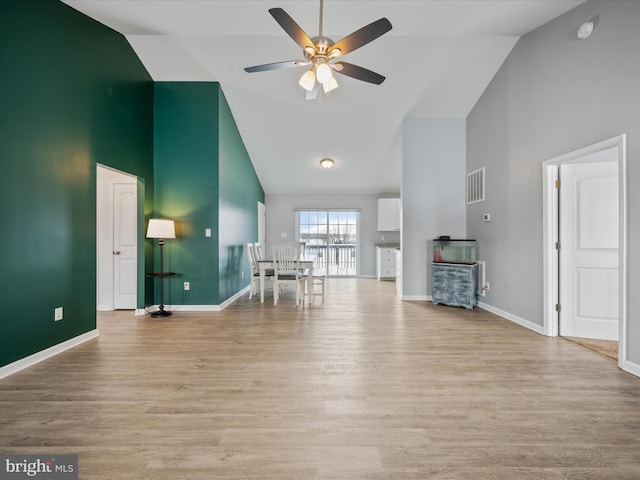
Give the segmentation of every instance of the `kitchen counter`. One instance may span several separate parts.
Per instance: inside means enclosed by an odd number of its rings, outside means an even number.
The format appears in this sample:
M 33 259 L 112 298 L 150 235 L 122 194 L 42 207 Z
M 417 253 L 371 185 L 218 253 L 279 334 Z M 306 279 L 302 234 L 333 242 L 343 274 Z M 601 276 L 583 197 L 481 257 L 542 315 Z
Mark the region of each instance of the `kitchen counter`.
M 385 248 L 400 249 L 400 244 L 398 243 L 375 243 L 375 247 Z

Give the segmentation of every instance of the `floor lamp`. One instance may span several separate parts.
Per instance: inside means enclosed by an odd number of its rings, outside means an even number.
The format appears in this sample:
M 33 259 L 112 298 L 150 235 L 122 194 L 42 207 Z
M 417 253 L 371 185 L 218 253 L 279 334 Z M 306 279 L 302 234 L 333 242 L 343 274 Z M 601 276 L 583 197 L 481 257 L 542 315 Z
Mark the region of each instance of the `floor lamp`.
M 149 275 L 155 277 L 160 277 L 160 301 L 159 310 L 151 313 L 151 317 L 163 317 L 171 315 L 171 311 L 165 311 L 163 301 L 163 278 L 174 274 L 171 272 L 165 272 L 163 266 L 163 253 L 164 239 L 171 239 L 175 238 L 175 230 L 174 221 L 166 219 L 153 218 L 149 220 L 146 238 L 159 238 L 160 254 L 160 272 Z

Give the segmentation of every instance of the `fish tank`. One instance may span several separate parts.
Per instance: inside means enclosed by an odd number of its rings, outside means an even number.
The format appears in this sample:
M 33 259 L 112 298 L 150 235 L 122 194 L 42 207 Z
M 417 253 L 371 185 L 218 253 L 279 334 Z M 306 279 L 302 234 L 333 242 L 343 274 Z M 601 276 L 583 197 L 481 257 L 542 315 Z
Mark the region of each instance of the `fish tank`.
M 477 242 L 473 239 L 452 239 L 442 236 L 433 240 L 433 263 L 440 263 L 465 264 L 475 264 L 477 259 Z

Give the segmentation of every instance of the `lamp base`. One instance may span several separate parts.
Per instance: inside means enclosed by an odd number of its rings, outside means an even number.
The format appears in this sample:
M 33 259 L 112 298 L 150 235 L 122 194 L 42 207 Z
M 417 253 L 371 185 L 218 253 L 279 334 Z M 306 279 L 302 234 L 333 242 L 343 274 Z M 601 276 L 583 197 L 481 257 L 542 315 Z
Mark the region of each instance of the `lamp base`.
M 172 315 L 172 312 L 164 310 L 162 307 L 160 310 L 152 312 L 150 314 L 151 317 L 166 317 Z

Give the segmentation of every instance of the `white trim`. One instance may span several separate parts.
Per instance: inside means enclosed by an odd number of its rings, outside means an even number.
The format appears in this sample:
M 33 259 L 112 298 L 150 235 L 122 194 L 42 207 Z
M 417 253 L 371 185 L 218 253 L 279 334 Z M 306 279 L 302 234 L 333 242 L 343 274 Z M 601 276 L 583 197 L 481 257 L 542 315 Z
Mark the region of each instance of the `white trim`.
M 640 365 L 636 363 L 632 362 L 628 360 L 624 360 L 620 366 L 620 368 L 636 376 L 640 377 Z
M 96 291 L 97 311 L 113 311 L 115 307 L 114 274 L 113 259 L 113 245 L 114 213 L 113 186 L 118 183 L 136 186 L 137 191 L 138 180 L 137 176 L 102 164 L 97 162 L 96 167 Z M 138 246 L 140 239 L 138 234 L 136 240 L 136 259 L 139 253 Z M 137 198 L 137 207 L 144 202 L 144 198 Z M 136 270 L 136 283 L 140 273 Z M 136 300 L 139 293 L 136 284 Z M 139 208 L 136 208 L 136 223 Z
M 627 181 L 627 158 L 626 133 L 618 137 L 619 153 L 619 204 L 620 227 L 619 236 L 620 240 L 619 249 L 619 279 L 620 289 L 619 310 L 620 314 L 619 343 L 619 352 L 618 361 L 619 367 L 631 372 L 628 368 L 632 368 L 636 365 L 628 360 L 629 355 L 627 342 L 628 322 L 628 302 L 627 298 L 628 290 L 627 257 L 628 232 L 627 228 L 628 216 L 627 198 L 628 200 Z M 640 377 L 640 372 L 636 369 L 634 374 Z
M 430 295 L 402 295 L 401 298 L 402 301 L 432 301 L 432 296 Z
M 166 311 L 177 312 L 217 312 L 221 311 L 230 305 L 244 295 L 248 293 L 250 289 L 250 284 L 219 305 L 165 305 L 164 308 Z M 146 308 L 143 314 L 155 311 L 159 309 L 159 305 L 153 305 Z M 135 314 L 138 314 L 138 309 Z
M 558 190 L 555 185 L 559 175 L 559 165 L 547 165 L 544 161 L 543 166 L 543 322 L 544 334 L 548 336 L 558 336 L 558 314 L 555 310 L 555 305 L 559 303 L 557 282 L 558 276 L 558 251 L 552 247 L 558 239 Z
M 222 310 L 221 305 L 164 305 L 164 310 L 172 312 L 218 312 Z M 158 306 L 154 306 L 150 313 L 158 309 Z
M 479 301 L 476 306 L 487 311 L 510 321 L 540 334 L 544 335 L 543 327 L 530 321 L 507 312 L 490 305 Z M 426 296 L 402 296 L 402 301 L 432 301 L 432 295 L 428 295 Z
M 19 360 L 0 368 L 0 379 L 5 378 L 65 351 L 75 347 L 85 342 L 98 337 L 99 333 L 98 328 L 90 331 L 65 341 L 41 351 Z
M 144 309 L 135 309 L 134 314 L 134 315 L 139 316 L 140 316 L 144 315 L 148 313 L 148 309 L 146 308 L 142 308 Z
M 558 288 L 557 261 L 557 252 L 551 247 L 558 238 L 557 225 L 557 193 L 554 184 L 559 166 L 596 152 L 613 147 L 618 147 L 619 203 L 619 298 L 619 335 L 618 366 L 624 370 L 637 375 L 636 365 L 628 361 L 628 350 L 627 346 L 628 322 L 627 241 L 628 206 L 626 133 L 565 154 L 543 162 L 543 283 L 543 302 L 544 322 L 543 331 L 546 336 L 558 336 L 558 316 L 555 312 Z
M 534 323 L 530 321 L 507 312 L 490 305 L 483 302 L 478 302 L 477 306 L 482 309 L 499 316 L 510 321 L 542 335 L 545 335 L 543 326 Z

